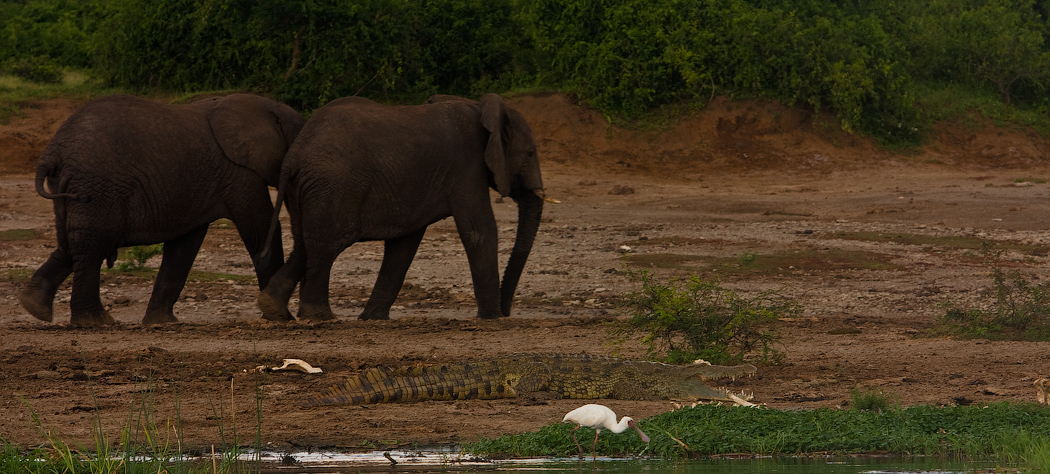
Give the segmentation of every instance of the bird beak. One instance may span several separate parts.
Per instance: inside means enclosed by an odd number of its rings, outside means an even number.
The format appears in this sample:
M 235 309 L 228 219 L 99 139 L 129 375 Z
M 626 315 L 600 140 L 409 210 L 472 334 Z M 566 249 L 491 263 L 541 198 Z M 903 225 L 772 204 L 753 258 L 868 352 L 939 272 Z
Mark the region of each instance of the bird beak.
M 638 433 L 640 437 L 643 442 L 648 443 L 650 442 L 650 438 L 643 432 L 637 427 L 633 420 L 628 423 L 630 427 L 635 429 Z

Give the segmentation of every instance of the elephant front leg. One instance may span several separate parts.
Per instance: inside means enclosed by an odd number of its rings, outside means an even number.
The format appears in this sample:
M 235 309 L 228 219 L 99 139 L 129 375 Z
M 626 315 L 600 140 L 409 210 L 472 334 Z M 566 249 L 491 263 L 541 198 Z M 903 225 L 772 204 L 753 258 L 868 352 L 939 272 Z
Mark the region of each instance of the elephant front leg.
M 158 272 L 151 297 L 142 324 L 159 324 L 177 322 L 172 309 L 184 287 L 193 263 L 207 233 L 208 226 L 204 225 L 180 237 L 164 243 L 162 262 Z
M 19 302 L 31 315 L 40 320 L 48 322 L 53 321 L 53 301 L 59 287 L 73 270 L 73 260 L 65 250 L 59 248 L 53 252 L 48 259 L 35 273 L 19 294 Z
M 408 270 L 417 252 L 422 239 L 426 231 L 426 227 L 412 233 L 398 238 L 385 241 L 384 248 L 384 256 L 375 285 L 362 313 L 358 316 L 360 320 L 384 320 L 389 319 L 389 312 L 397 297 L 402 287 Z
M 468 258 L 478 310 L 477 318 L 493 319 L 502 317 L 500 302 L 500 282 L 498 272 L 498 238 L 495 220 L 491 212 L 486 216 L 462 221 L 457 217 L 456 224 Z

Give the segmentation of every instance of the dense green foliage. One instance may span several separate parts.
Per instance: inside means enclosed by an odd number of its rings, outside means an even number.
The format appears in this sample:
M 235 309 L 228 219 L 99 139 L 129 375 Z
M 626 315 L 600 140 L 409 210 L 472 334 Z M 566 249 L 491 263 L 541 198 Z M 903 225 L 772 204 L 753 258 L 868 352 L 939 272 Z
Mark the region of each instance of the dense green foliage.
M 763 97 L 834 113 L 843 129 L 863 131 L 891 142 L 914 143 L 929 120 L 923 105 L 931 90 L 951 89 L 961 97 L 991 95 L 1006 105 L 1044 113 L 1050 110 L 1050 50 L 1046 3 L 1033 0 L 960 0 L 843 2 L 836 0 L 452 0 L 269 0 L 252 3 L 244 0 L 0 0 L 0 69 L 39 81 L 56 81 L 56 68 L 89 68 L 110 83 L 134 90 L 178 90 L 249 89 L 271 93 L 302 110 L 312 109 L 336 97 L 357 94 L 390 101 L 417 101 L 435 92 L 470 95 L 534 87 L 571 92 L 611 117 L 636 118 L 667 104 L 701 105 L 713 96 Z
M 771 291 L 763 292 L 751 298 L 723 287 L 714 281 L 703 280 L 693 275 L 688 281 L 671 280 L 665 283 L 657 281 L 652 273 L 643 271 L 630 274 L 641 285 L 641 289 L 627 293 L 622 298 L 623 309 L 631 317 L 615 328 L 623 341 L 641 332 L 641 342 L 648 347 L 648 357 L 672 363 L 690 363 L 700 358 L 717 365 L 729 365 L 751 360 L 769 364 L 778 362 L 783 355 L 773 347 L 778 338 L 771 325 L 783 317 L 796 317 L 804 310 L 798 303 Z
M 998 403 L 984 407 L 936 407 L 921 405 L 879 412 L 870 411 L 825 409 L 784 411 L 764 408 L 742 408 L 717 405 L 704 405 L 672 411 L 639 422 L 638 426 L 652 438 L 648 447 L 632 432 L 600 436 L 597 451 L 603 455 L 636 454 L 647 448 L 646 453 L 664 457 L 697 456 L 731 453 L 747 453 L 767 455 L 810 453 L 874 453 L 932 455 L 1004 456 L 1007 446 L 1023 450 L 1033 445 L 1045 447 L 1050 439 L 1050 407 L 1027 404 Z M 516 456 L 571 456 L 578 452 L 570 436 L 571 424 L 561 423 L 544 427 L 536 432 L 505 436 L 492 440 L 485 439 L 465 446 L 465 450 L 474 454 L 508 454 Z M 581 430 L 580 439 L 587 438 L 589 430 Z

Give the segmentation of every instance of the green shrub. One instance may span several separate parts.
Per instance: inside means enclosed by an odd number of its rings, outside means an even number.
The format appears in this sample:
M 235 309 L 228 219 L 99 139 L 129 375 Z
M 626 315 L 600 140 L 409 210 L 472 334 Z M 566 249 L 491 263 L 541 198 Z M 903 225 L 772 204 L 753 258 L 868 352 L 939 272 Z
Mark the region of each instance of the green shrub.
M 13 75 L 32 82 L 48 84 L 56 84 L 62 81 L 63 73 L 61 69 L 53 60 L 47 57 L 34 57 L 28 58 L 10 59 L 3 68 L 3 69 Z
M 933 329 L 934 334 L 949 334 L 969 338 L 986 338 L 996 340 L 1050 341 L 1050 282 L 1035 284 L 1029 281 L 1018 271 L 1005 271 L 998 264 L 1000 253 L 992 251 L 986 247 L 985 252 L 991 266 L 992 285 L 994 292 L 994 301 L 989 309 L 963 308 L 951 303 L 947 303 L 945 312 L 938 320 L 937 324 Z
M 632 317 L 616 329 L 623 341 L 640 331 L 650 357 L 676 363 L 688 363 L 700 358 L 715 364 L 731 364 L 751 359 L 766 363 L 777 363 L 783 354 L 772 347 L 779 339 L 771 326 L 778 318 L 798 316 L 803 310 L 799 304 L 772 291 L 766 291 L 750 298 L 720 286 L 717 282 L 702 280 L 695 276 L 684 282 L 672 280 L 665 284 L 657 282 L 652 274 L 646 271 L 630 273 L 633 279 L 641 283 L 641 290 L 624 294 L 622 303 L 624 310 Z
M 163 244 L 153 244 L 155 245 L 137 246 L 129 247 L 123 251 L 121 258 L 125 260 L 116 266 L 117 270 L 122 271 L 137 271 L 146 268 L 146 263 L 154 256 L 162 254 L 163 250 Z
M 875 389 L 864 391 L 856 387 L 851 390 L 851 403 L 850 408 L 854 410 L 860 410 L 880 413 L 900 409 L 899 402 L 895 399 L 891 400 L 891 396 L 881 390 Z

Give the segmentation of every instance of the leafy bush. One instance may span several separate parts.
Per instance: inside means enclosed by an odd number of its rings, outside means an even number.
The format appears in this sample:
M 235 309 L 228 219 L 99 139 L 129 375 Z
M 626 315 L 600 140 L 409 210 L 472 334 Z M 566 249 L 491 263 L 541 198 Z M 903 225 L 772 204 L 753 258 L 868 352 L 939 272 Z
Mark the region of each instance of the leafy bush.
M 471 94 L 479 86 L 492 86 L 508 71 L 513 71 L 516 54 L 529 48 L 513 13 L 510 0 L 494 1 L 468 0 L 438 0 L 424 3 L 407 0 L 324 0 L 313 2 L 246 3 L 234 0 L 113 0 L 113 11 L 98 38 L 99 71 L 112 81 L 137 88 L 202 89 L 256 88 L 274 91 L 280 99 L 302 109 L 312 109 L 341 96 L 362 95 L 380 99 L 418 101 L 434 93 Z
M 61 82 L 63 76 L 63 72 L 57 64 L 49 58 L 45 57 L 35 57 L 31 58 L 22 58 L 9 60 L 3 69 L 16 76 L 32 82 L 48 84 L 55 84 Z
M 538 87 L 571 92 L 611 118 L 639 118 L 664 105 L 702 105 L 715 95 L 767 98 L 834 114 L 842 128 L 872 135 L 888 143 L 917 144 L 928 124 L 924 105 L 915 101 L 929 89 L 979 90 L 1043 116 L 1050 107 L 1050 45 L 1046 42 L 1048 6 L 1034 0 L 940 0 L 933 2 L 798 0 L 537 0 L 526 2 L 514 0 L 320 0 L 308 2 L 246 2 L 239 0 L 0 0 L 0 63 L 41 58 L 60 68 L 90 68 L 107 83 L 130 89 L 179 91 L 245 89 L 268 92 L 306 112 L 340 96 L 361 95 L 384 101 L 417 102 L 435 92 L 475 96 L 483 92 Z
M 608 113 L 635 118 L 658 106 L 678 101 L 701 102 L 716 94 L 766 97 L 836 113 L 844 129 L 866 131 L 889 138 L 915 141 L 919 116 L 906 89 L 911 80 L 900 59 L 905 54 L 899 43 L 891 39 L 874 16 L 842 15 L 833 19 L 818 12 L 806 16 L 776 5 L 760 6 L 741 0 L 694 2 L 683 0 L 597 2 L 586 0 L 543 0 L 531 3 L 524 12 L 538 48 L 548 53 L 551 79 L 577 93 L 594 106 Z
M 853 388 L 851 391 L 851 403 L 850 408 L 854 410 L 861 410 L 879 413 L 886 412 L 890 410 L 899 410 L 900 406 L 898 401 L 892 400 L 890 396 L 881 390 L 875 389 L 864 391 L 858 388 Z
M 117 270 L 122 271 L 137 271 L 146 268 L 146 264 L 152 257 L 162 254 L 163 250 L 163 244 L 153 244 L 155 245 L 137 246 L 129 247 L 123 251 L 122 259 L 126 260 L 117 265 Z
M 37 62 L 51 62 L 57 67 L 85 68 L 92 66 L 91 45 L 91 36 L 96 19 L 96 1 L 58 0 L 30 0 L 16 2 L 0 1 L 0 65 L 11 60 L 33 60 Z
M 986 310 L 974 308 L 966 309 L 950 303 L 946 307 L 945 314 L 940 317 L 937 324 L 933 330 L 934 334 L 950 334 L 968 338 L 983 338 L 1002 340 L 1050 341 L 1050 283 L 1032 284 L 1019 271 L 1006 272 L 998 265 L 999 253 L 993 252 L 986 247 L 986 256 L 990 260 L 993 289 L 995 297 L 990 309 Z
M 749 298 L 722 287 L 717 282 L 702 280 L 694 275 L 684 282 L 672 280 L 665 284 L 657 282 L 652 274 L 646 271 L 631 273 L 633 279 L 642 283 L 642 290 L 624 294 L 622 305 L 630 317 L 617 330 L 623 340 L 639 332 L 643 333 L 641 341 L 647 345 L 649 357 L 676 363 L 688 363 L 700 358 L 715 364 L 734 364 L 749 358 L 766 363 L 777 363 L 783 354 L 772 347 L 779 338 L 770 326 L 780 317 L 797 317 L 803 310 L 799 304 L 772 291 L 766 291 Z

